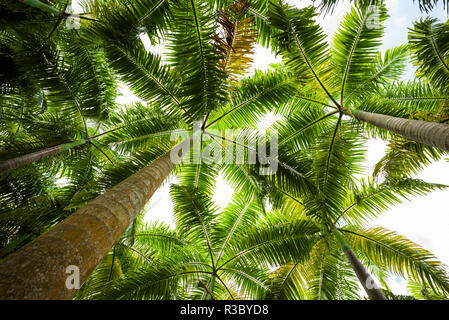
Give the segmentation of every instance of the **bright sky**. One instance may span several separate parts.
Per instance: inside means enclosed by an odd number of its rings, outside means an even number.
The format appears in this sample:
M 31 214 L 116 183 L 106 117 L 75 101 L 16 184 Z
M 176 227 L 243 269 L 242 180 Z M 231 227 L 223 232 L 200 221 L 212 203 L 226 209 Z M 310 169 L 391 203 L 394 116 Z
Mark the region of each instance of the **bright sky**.
M 449 197 L 449 191 L 436 191 L 424 197 L 414 198 L 411 202 L 396 206 L 371 224 L 378 225 L 396 231 L 434 253 L 440 260 L 449 265 L 449 250 L 447 246 L 449 242 L 449 215 L 446 197 Z M 418 9 L 418 5 L 409 0 L 387 0 L 387 6 L 390 17 L 386 23 L 386 30 L 382 50 L 407 42 L 407 33 L 413 22 L 423 15 Z M 145 217 L 146 221 L 159 220 L 173 225 L 172 213 L 173 207 L 169 194 L 169 184 L 177 182 L 172 178 L 155 193 L 147 207 Z M 430 182 L 449 184 L 449 164 L 445 161 L 441 161 L 432 165 L 415 177 Z M 334 33 L 338 28 L 340 22 L 350 7 L 350 1 L 342 1 L 332 14 L 318 19 L 331 40 Z M 385 154 L 385 144 L 381 141 L 369 141 L 366 167 L 370 169 L 365 173 L 370 176 L 373 167 Z M 217 188 L 213 199 L 223 208 L 232 198 L 232 190 L 222 178 L 217 181 Z M 254 69 L 266 70 L 271 63 L 278 61 L 268 50 L 258 46 L 256 51 Z M 398 277 L 392 277 L 390 284 L 394 294 L 407 294 L 405 281 Z M 430 15 L 444 21 L 448 18 L 446 12 L 440 5 Z M 123 87 L 124 96 L 118 100 L 121 104 L 137 100 Z M 311 4 L 311 0 L 287 0 L 286 2 L 300 7 Z M 413 69 L 411 65 L 404 79 L 409 79 L 413 77 Z M 271 122 L 260 124 L 267 127 Z M 149 44 L 143 38 L 144 44 Z M 160 48 L 155 49 L 160 52 Z

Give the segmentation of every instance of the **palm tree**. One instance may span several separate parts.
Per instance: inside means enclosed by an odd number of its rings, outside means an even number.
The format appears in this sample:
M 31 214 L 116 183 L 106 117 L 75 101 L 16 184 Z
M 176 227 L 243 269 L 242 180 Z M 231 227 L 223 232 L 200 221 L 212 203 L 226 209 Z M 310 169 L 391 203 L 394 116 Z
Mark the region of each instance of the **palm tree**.
M 417 75 L 421 80 L 403 85 L 395 85 L 386 92 L 386 96 L 396 96 L 395 101 L 384 101 L 379 107 L 379 99 L 375 98 L 367 103 L 370 105 L 377 105 L 376 110 L 381 113 L 434 123 L 447 123 L 448 117 L 446 91 L 447 93 L 447 81 L 444 80 L 449 71 L 445 66 L 444 58 L 446 50 L 444 38 L 448 34 L 444 24 L 437 24 L 434 19 L 427 19 L 415 23 L 414 29 L 410 31 L 409 40 L 413 60 L 418 69 Z M 411 174 L 415 174 L 433 161 L 441 159 L 444 152 L 402 137 L 391 137 L 387 149 L 387 155 L 379 162 L 375 172 L 377 176 L 384 174 L 388 177 L 407 177 Z M 411 110 L 411 114 L 404 113 L 403 110 Z M 427 84 L 428 81 L 433 85 Z
M 238 192 L 232 203 L 219 214 L 207 193 L 188 185 L 172 185 L 171 193 L 175 203 L 175 218 L 177 225 L 175 231 L 156 222 L 148 227 L 135 225 L 107 256 L 86 283 L 76 297 L 86 299 L 249 299 L 360 299 L 360 288 L 354 275 L 360 270 L 368 273 L 356 256 L 360 256 L 386 287 L 376 293 L 385 299 L 382 292 L 389 292 L 386 280 L 389 271 L 413 279 L 423 287 L 431 288 L 431 293 L 440 296 L 448 293 L 447 278 L 444 266 L 429 252 L 398 234 L 379 227 L 364 227 L 367 221 L 377 216 L 393 205 L 414 195 L 420 195 L 445 186 L 410 179 L 399 182 L 377 184 L 368 180 L 360 186 L 347 191 L 344 202 L 344 209 L 338 210 L 334 228 L 330 229 L 325 226 L 326 215 L 313 210 L 313 216 L 307 208 L 308 204 L 316 204 L 316 200 L 311 196 L 310 202 L 301 194 L 288 193 L 269 183 L 270 196 L 280 208 L 271 213 L 264 213 L 262 203 L 250 192 Z M 372 299 L 372 277 L 367 275 L 360 282 L 368 291 Z M 331 200 L 321 197 L 320 202 L 328 202 L 322 208 L 332 208 Z M 247 166 L 248 175 L 254 174 L 256 180 L 259 176 Z M 344 251 L 350 259 L 345 262 Z
M 78 208 L 80 203 L 75 205 L 77 198 L 83 204 L 99 195 L 98 187 L 93 191 L 86 191 L 99 170 L 107 163 L 118 161 L 121 155 L 114 150 L 129 152 L 134 148 L 149 147 L 148 138 L 170 133 L 170 130 L 181 128 L 175 116 L 168 117 L 164 111 L 153 106 L 136 103 L 128 108 L 126 112 L 118 111 L 114 103 L 117 88 L 115 77 L 107 64 L 103 50 L 82 37 L 80 33 L 59 28 L 57 23 L 47 24 L 47 16 L 39 11 L 15 10 L 12 3 L 9 15 L 15 23 L 8 24 L 2 38 L 2 46 L 5 50 L 5 63 L 14 67 L 1 79 L 2 101 L 2 148 L 0 155 L 5 161 L 1 162 L 2 169 L 16 168 L 20 165 L 29 165 L 17 171 L 2 174 L 1 185 L 1 218 L 3 225 L 1 235 L 2 257 L 12 252 L 46 231 Z M 160 156 L 170 149 L 164 149 L 167 145 L 173 147 L 173 143 L 159 143 Z M 61 176 L 67 186 L 60 189 Z M 44 156 L 46 161 L 34 162 Z
M 390 207 L 412 197 L 448 187 L 412 179 L 398 179 L 375 183 L 372 179 L 356 181 L 355 175 L 361 172 L 361 161 L 363 157 L 363 143 L 357 133 L 346 127 L 332 140 L 333 125 L 328 125 L 327 132 L 321 133 L 315 146 L 308 144 L 308 136 L 292 138 L 285 147 L 289 154 L 283 154 L 278 159 L 300 174 L 286 178 L 281 172 L 265 179 L 265 190 L 273 202 L 275 210 L 290 220 L 309 220 L 314 222 L 320 230 L 318 240 L 313 246 L 310 257 L 303 263 L 291 263 L 278 270 L 272 282 L 270 297 L 301 299 L 356 299 L 359 295 L 359 287 L 355 280 L 355 275 L 371 300 L 386 299 L 382 291 L 388 292 L 386 277 L 390 272 L 416 280 L 424 286 L 432 289 L 435 294 L 448 293 L 446 267 L 425 249 L 396 233 L 380 227 L 369 227 L 368 223 Z M 294 129 L 279 124 L 280 140 L 291 135 Z M 383 291 L 376 288 L 368 270 L 374 273 L 384 287 Z M 328 161 L 328 148 L 332 143 L 334 148 Z
M 0 201 L 1 205 L 1 212 L 0 219 L 5 227 L 0 233 L 2 252 L 2 256 L 15 250 L 29 241 L 35 233 L 29 230 L 39 230 L 38 235 L 44 232 L 85 204 L 120 182 L 125 178 L 127 170 L 137 170 L 173 148 L 173 143 L 169 138 L 171 132 L 177 132 L 181 123 L 177 122 L 175 117 L 168 117 L 163 111 L 153 106 L 136 103 L 121 111 L 111 112 L 107 125 L 103 124 L 105 131 L 98 135 L 95 144 L 96 148 L 83 147 L 72 151 L 68 157 L 49 158 L 43 162 L 35 163 L 12 172 L 4 177 L 0 183 L 1 193 Z M 40 130 L 36 130 L 43 135 L 55 130 L 57 123 L 49 122 L 49 131 L 43 130 L 45 122 L 41 121 L 35 123 Z M 141 167 L 135 168 L 121 164 L 125 160 L 133 159 L 133 163 L 142 163 Z M 114 176 L 111 172 L 114 167 L 120 163 L 120 171 Z M 129 154 L 141 152 L 142 159 L 135 159 Z M 28 130 L 30 122 L 25 127 L 29 133 L 37 132 Z
M 369 115 L 365 112 L 357 111 L 352 112 L 346 107 L 351 103 L 357 104 L 368 96 L 365 91 L 370 88 L 375 89 L 387 78 L 397 77 L 397 69 L 391 66 L 400 67 L 404 61 L 406 46 L 386 53 L 384 60 L 374 54 L 383 29 L 369 28 L 365 25 L 370 10 L 365 4 L 359 4 L 347 16 L 334 40 L 334 49 L 326 56 L 326 44 L 322 41 L 324 37 L 311 18 L 315 15 L 311 9 L 300 10 L 272 2 L 269 17 L 273 25 L 281 30 L 275 36 L 277 40 L 275 44 L 286 57 L 287 65 L 303 78 L 310 79 L 315 82 L 304 89 L 297 99 L 301 101 L 290 114 L 300 111 L 307 112 L 288 120 L 288 127 L 293 128 L 281 141 L 285 142 L 295 137 L 309 135 L 304 140 L 296 144 L 308 147 L 313 138 L 327 129 L 330 144 L 326 145 L 321 169 L 324 173 L 324 185 L 318 187 L 314 194 L 314 199 L 322 199 L 316 195 L 322 193 L 329 194 L 328 183 L 344 186 L 347 180 L 329 182 L 334 172 L 348 167 L 342 161 L 337 163 L 335 154 L 342 151 L 336 149 L 342 130 L 344 114 L 360 117 Z M 363 285 L 368 275 L 347 245 L 337 233 L 337 237 L 358 275 Z M 326 113 L 310 110 L 311 103 L 336 110 Z M 381 292 L 365 288 L 370 298 L 384 298 Z M 419 128 L 415 125 L 424 122 L 404 120 L 408 126 L 417 129 L 407 138 L 412 138 Z M 427 123 L 433 132 L 441 124 Z M 381 21 L 386 18 L 385 8 L 381 7 Z M 418 142 L 427 142 L 432 137 L 418 138 Z M 336 199 L 344 193 L 344 189 L 334 193 Z M 300 172 L 298 163 L 288 166 Z M 335 124 L 331 119 L 334 114 L 340 114 Z M 304 194 L 304 183 L 296 187 Z M 338 102 L 333 93 L 339 91 L 340 97 Z M 374 115 L 378 118 L 392 119 L 384 115 Z M 381 128 L 390 129 L 393 127 L 381 124 Z M 447 148 L 441 144 L 436 145 L 433 138 L 432 145 Z M 445 99 L 439 97 L 429 99 L 440 101 Z M 427 98 L 417 98 L 420 103 Z M 396 123 L 401 123 L 402 119 L 395 119 Z M 401 133 L 397 125 L 395 133 Z M 283 158 L 283 162 L 289 164 L 288 160 Z M 447 137 L 439 135 L 439 140 Z M 334 129 L 329 130 L 333 123 Z M 309 11 L 307 16 L 303 11 Z M 282 189 L 282 193 L 289 192 Z
M 11 4 L 4 9 L 10 15 L 13 22 L 6 20 L 5 31 L 2 35 L 2 46 L 5 51 L 5 62 L 12 66 L 11 71 L 7 76 L 1 79 L 2 101 L 2 127 L 6 130 L 1 139 L 6 143 L 1 151 L 3 159 L 8 159 L 0 163 L 0 172 L 2 173 L 89 142 L 90 136 L 96 134 L 102 122 L 107 122 L 108 114 L 113 110 L 116 93 L 116 81 L 109 67 L 104 64 L 105 57 L 102 50 L 81 38 L 79 32 L 58 28 L 59 20 L 55 24 L 47 22 L 48 16 L 39 10 L 22 10 L 27 6 L 19 5 L 15 10 L 15 4 Z M 88 144 L 94 148 L 96 144 Z M 32 1 L 27 3 L 38 3 Z
M 174 201 L 174 216 L 177 226 L 172 230 L 166 226 L 156 222 L 149 225 L 138 225 L 132 236 L 124 237 L 109 254 L 80 291 L 77 298 L 101 299 L 261 299 L 266 289 L 266 280 L 271 266 L 285 263 L 292 260 L 299 262 L 308 255 L 309 249 L 308 244 L 318 230 L 314 225 L 306 221 L 286 222 L 273 215 L 265 213 L 257 200 L 251 197 L 236 195 L 230 204 L 221 212 L 206 193 L 188 185 L 171 185 L 171 195 Z
M 87 136 L 83 137 L 85 130 L 74 127 L 79 131 L 69 132 L 63 128 L 70 128 L 69 123 L 73 124 L 73 120 L 65 112 L 51 111 L 42 116 L 38 116 L 25 120 L 20 139 L 26 140 L 28 144 L 32 141 L 33 150 L 41 144 L 50 144 L 59 139 L 71 140 L 75 141 L 54 146 L 31 153 L 26 154 L 0 162 L 0 172 L 4 174 L 15 169 L 32 164 L 41 159 L 52 157 L 48 160 L 54 160 L 53 156 L 62 152 L 81 146 L 87 145 L 100 152 L 108 162 L 113 163 L 115 158 L 121 155 L 114 150 L 118 149 L 122 152 L 128 152 L 150 145 L 148 141 L 151 137 L 166 136 L 182 131 L 182 118 L 167 114 L 164 110 L 152 105 L 145 105 L 138 102 L 125 107 L 125 112 L 119 110 L 115 111 L 110 110 L 109 118 L 93 127 L 86 127 L 88 132 Z M 19 154 L 31 149 L 21 141 L 14 141 L 6 144 L 3 154 L 7 152 L 10 157 L 13 150 Z M 51 131 L 55 132 L 56 126 L 60 126 L 63 135 L 60 139 L 57 135 L 46 139 L 46 135 Z M 100 126 L 103 132 L 97 133 Z M 76 140 L 79 135 L 83 136 L 80 140 Z
M 286 215 L 293 219 L 310 219 L 316 223 L 320 231 L 320 240 L 316 242 L 310 259 L 306 264 L 292 263 L 279 269 L 281 278 L 276 279 L 285 285 L 292 273 L 297 274 L 295 280 L 287 289 L 295 299 L 347 298 L 354 299 L 359 296 L 358 285 L 354 281 L 355 273 L 371 299 L 385 299 L 384 293 L 376 288 L 371 277 L 361 261 L 365 262 L 373 270 L 383 279 L 388 272 L 398 273 L 404 277 L 419 278 L 422 283 L 441 283 L 438 287 L 433 286 L 434 292 L 447 291 L 446 283 L 445 266 L 434 261 L 435 257 L 421 247 L 394 233 L 381 228 L 366 228 L 366 222 L 394 204 L 401 202 L 400 198 L 408 199 L 412 195 L 420 195 L 446 186 L 428 183 L 404 177 L 390 177 L 380 184 L 370 181 L 357 183 L 354 177 L 362 172 L 361 162 L 364 157 L 364 141 L 360 132 L 347 123 L 343 123 L 338 134 L 334 136 L 335 125 L 339 120 L 327 116 L 320 106 L 298 104 L 290 106 L 296 113 L 277 124 L 273 129 L 279 136 L 280 143 L 278 156 L 275 161 L 279 164 L 276 172 L 264 179 L 260 176 L 259 169 L 260 163 L 254 168 L 250 166 L 227 165 L 221 168 L 236 192 L 255 196 L 262 201 L 267 194 L 278 208 L 278 215 Z M 312 119 L 323 119 L 319 126 L 309 128 L 308 132 L 297 132 L 298 123 L 303 125 Z M 279 282 L 273 279 L 274 290 L 268 293 L 267 297 L 286 297 L 275 292 Z M 328 293 L 323 290 L 323 281 L 329 280 Z M 423 277 L 422 269 L 433 270 Z M 359 239 L 367 240 L 364 244 L 356 243 Z M 349 291 L 344 292 L 349 283 Z M 342 277 L 349 277 L 342 282 Z M 232 139 L 226 139 L 236 144 Z M 324 258 L 330 259 L 327 263 Z M 328 272 L 325 267 L 331 268 Z M 373 246 L 377 248 L 370 251 Z M 206 129 L 205 134 L 210 134 Z

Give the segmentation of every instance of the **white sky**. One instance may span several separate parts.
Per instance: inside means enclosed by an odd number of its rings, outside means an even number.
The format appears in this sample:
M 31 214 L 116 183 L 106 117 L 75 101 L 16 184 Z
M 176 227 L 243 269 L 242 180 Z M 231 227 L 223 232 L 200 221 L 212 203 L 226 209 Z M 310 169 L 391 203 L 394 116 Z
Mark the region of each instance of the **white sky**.
M 412 202 L 399 205 L 387 212 L 372 223 L 395 231 L 426 248 L 436 255 L 440 260 L 449 265 L 449 250 L 447 246 L 449 242 L 449 214 L 447 206 L 449 191 L 436 191 L 427 196 L 413 199 Z M 407 30 L 417 18 L 424 16 L 419 11 L 417 3 L 407 0 L 386 0 L 390 16 L 386 23 L 386 30 L 382 50 L 407 42 Z M 172 213 L 173 207 L 169 194 L 169 183 L 177 183 L 171 177 L 154 195 L 147 207 L 145 217 L 146 221 L 159 220 L 173 225 Z M 432 165 L 415 177 L 430 182 L 449 184 L 449 164 L 445 161 L 441 161 Z M 332 15 L 318 18 L 320 23 L 331 40 L 333 34 L 338 28 L 340 22 L 350 7 L 350 1 L 342 1 Z M 385 155 L 385 144 L 381 141 L 370 141 L 368 147 L 367 161 L 366 165 L 369 169 L 367 175 L 371 174 L 373 166 Z M 224 207 L 231 199 L 233 191 L 221 177 L 217 183 L 217 188 L 213 199 L 220 207 Z M 264 70 L 268 68 L 271 63 L 279 61 L 268 50 L 258 45 L 256 52 L 254 68 Z M 405 281 L 399 278 L 393 278 L 390 282 L 391 288 L 395 294 L 406 294 Z M 121 103 L 129 103 L 136 100 L 126 88 L 122 88 L 123 96 L 117 101 Z M 430 14 L 430 15 L 446 21 L 447 16 L 441 5 Z M 311 4 L 311 0 L 287 0 L 286 2 L 300 7 Z M 411 65 L 404 79 L 413 78 L 413 69 Z M 262 125 L 267 126 L 270 122 Z M 73 5 L 76 11 L 77 6 Z

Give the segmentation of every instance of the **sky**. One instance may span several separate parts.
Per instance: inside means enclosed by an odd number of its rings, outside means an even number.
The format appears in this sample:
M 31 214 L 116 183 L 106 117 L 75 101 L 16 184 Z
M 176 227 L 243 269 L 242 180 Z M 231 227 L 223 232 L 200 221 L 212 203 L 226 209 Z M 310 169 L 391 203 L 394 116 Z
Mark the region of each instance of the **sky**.
M 433 253 L 441 261 L 449 266 L 449 214 L 447 206 L 449 194 L 449 190 L 434 192 L 426 196 L 413 198 L 411 202 L 396 206 L 371 223 L 372 227 L 376 225 L 395 231 L 422 246 Z M 420 12 L 417 4 L 409 0 L 387 0 L 386 4 L 390 17 L 386 22 L 386 28 L 382 48 L 383 52 L 388 48 L 402 44 L 407 42 L 408 28 L 412 26 L 414 21 L 427 15 Z M 158 220 L 173 225 L 173 206 L 169 194 L 169 183 L 177 183 L 172 176 L 153 196 L 145 210 L 145 221 L 151 221 Z M 342 19 L 350 7 L 350 1 L 341 1 L 332 14 L 325 16 L 320 16 L 318 20 L 331 41 L 333 35 L 337 30 Z M 429 182 L 449 184 L 449 164 L 446 159 L 431 165 L 415 177 Z M 385 155 L 385 143 L 379 140 L 370 140 L 367 146 L 368 150 L 366 164 L 367 170 L 366 175 L 371 175 L 373 167 Z M 251 72 L 255 69 L 266 70 L 270 64 L 280 61 L 268 50 L 258 45 L 254 57 L 254 63 Z M 216 191 L 212 199 L 222 208 L 232 199 L 233 189 L 220 177 L 217 182 Z M 397 294 L 407 294 L 406 282 L 399 277 L 392 277 L 389 282 L 393 292 Z M 448 17 L 446 12 L 441 5 L 428 14 L 442 21 L 446 21 Z M 129 103 L 137 99 L 123 86 L 122 90 L 123 96 L 119 98 L 118 103 Z M 299 7 L 310 5 L 313 1 L 307 0 L 287 0 L 286 2 Z M 269 116 L 260 122 L 260 126 L 266 127 L 273 123 L 273 117 Z M 148 50 L 162 52 L 161 48 L 151 47 L 146 39 L 141 37 Z M 414 68 L 410 65 L 403 79 L 409 79 L 413 77 Z M 76 4 L 72 7 L 77 8 Z

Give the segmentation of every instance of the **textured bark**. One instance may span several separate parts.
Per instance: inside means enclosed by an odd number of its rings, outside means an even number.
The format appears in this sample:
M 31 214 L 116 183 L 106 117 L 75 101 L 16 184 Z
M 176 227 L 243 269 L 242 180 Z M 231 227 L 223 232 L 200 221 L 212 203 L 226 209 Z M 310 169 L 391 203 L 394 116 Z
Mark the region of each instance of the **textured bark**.
M 347 258 L 351 265 L 359 280 L 366 292 L 370 300 L 386 300 L 386 298 L 382 292 L 379 288 L 375 288 L 369 284 L 373 284 L 372 278 L 368 272 L 358 259 L 354 253 L 351 249 L 346 249 L 344 251 Z
M 420 143 L 424 144 L 444 150 L 449 152 L 449 125 L 445 124 L 415 120 L 406 119 L 360 111 L 352 111 L 357 119 L 398 134 Z
M 75 293 L 77 289 L 67 289 L 66 282 L 68 276 L 66 267 L 74 265 L 78 267 L 80 272 L 80 285 L 84 283 L 87 278 L 108 252 L 117 242 L 147 202 L 176 165 L 171 161 L 169 152 L 84 206 L 52 229 L 5 258 L 0 264 L 0 299 L 70 299 Z M 170 152 L 177 152 L 190 149 L 192 139 L 187 139 Z
M 69 143 L 52 147 L 32 153 L 21 156 L 11 159 L 0 162 L 0 174 L 7 172 L 26 165 L 30 164 L 34 162 L 61 152 L 85 143 L 85 139 L 80 141 L 76 141 L 72 143 Z

